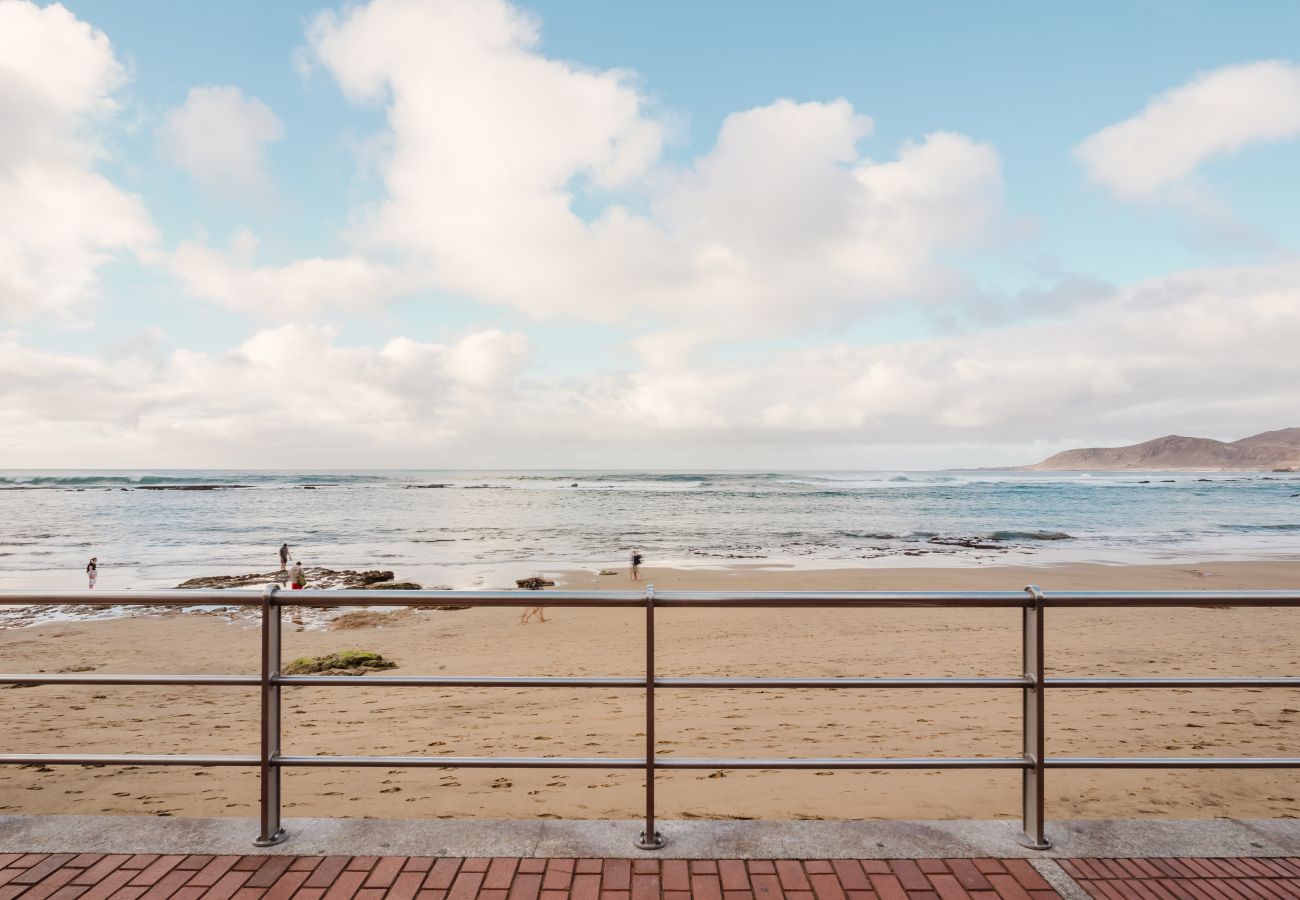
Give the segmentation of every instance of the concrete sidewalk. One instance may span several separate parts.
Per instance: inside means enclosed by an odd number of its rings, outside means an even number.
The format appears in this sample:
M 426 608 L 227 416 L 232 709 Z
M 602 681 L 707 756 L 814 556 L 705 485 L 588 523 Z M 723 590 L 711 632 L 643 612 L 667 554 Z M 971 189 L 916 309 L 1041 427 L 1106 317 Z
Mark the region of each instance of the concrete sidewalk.
M 0 816 L 0 852 L 65 852 L 242 855 L 270 854 L 477 857 L 760 859 L 1054 858 L 1059 857 L 1300 856 L 1300 820 L 1083 820 L 1050 822 L 1047 831 L 1055 846 L 1047 851 L 1028 850 L 1017 843 L 1018 823 L 1012 820 L 826 821 L 666 820 L 657 824 L 668 845 L 661 851 L 640 851 L 632 844 L 643 824 L 634 820 L 590 820 L 286 819 L 284 825 L 290 839 L 272 848 L 251 847 L 259 825 L 251 818 L 122 816 Z

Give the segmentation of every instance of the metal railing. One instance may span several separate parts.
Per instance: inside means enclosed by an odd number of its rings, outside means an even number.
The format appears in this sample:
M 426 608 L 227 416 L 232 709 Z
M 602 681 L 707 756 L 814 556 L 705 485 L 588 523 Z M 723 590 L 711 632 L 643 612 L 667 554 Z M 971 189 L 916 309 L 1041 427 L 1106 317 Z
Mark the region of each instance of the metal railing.
M 260 770 L 260 832 L 255 844 L 268 847 L 288 837 L 281 825 L 281 773 L 286 767 L 388 767 L 607 768 L 642 769 L 645 774 L 645 825 L 635 845 L 647 851 L 662 848 L 665 842 L 655 826 L 655 779 L 657 770 L 708 769 L 1019 769 L 1022 773 L 1022 844 L 1038 850 L 1052 846 L 1045 834 L 1044 785 L 1048 768 L 1300 768 L 1300 757 L 1047 757 L 1044 736 L 1045 689 L 1298 688 L 1300 677 L 1044 677 L 1044 612 L 1045 608 L 1300 607 L 1300 591 L 1044 592 L 1034 585 L 1019 592 L 655 592 L 652 585 L 641 591 L 464 592 L 458 591 L 301 591 L 283 597 L 273 583 L 259 595 L 222 590 L 188 590 L 56 593 L 0 592 L 0 605 L 261 606 L 261 675 L 0 674 L 0 684 L 53 685 L 259 686 L 262 740 L 258 755 L 35 754 L 0 753 L 0 764 L 246 766 Z M 657 677 L 655 655 L 655 614 L 658 609 L 695 608 L 886 608 L 1019 608 L 1022 612 L 1023 674 L 1016 677 L 801 678 L 797 677 Z M 645 691 L 645 751 L 643 757 L 524 757 L 296 756 L 281 753 L 281 689 L 300 686 L 615 688 Z M 331 607 L 416 606 L 528 607 L 538 606 L 645 610 L 645 677 L 369 676 L 285 675 L 281 673 L 282 607 Z M 656 754 L 654 693 L 659 689 L 746 689 L 1004 689 L 1022 692 L 1022 754 L 1008 757 L 838 758 L 668 758 Z

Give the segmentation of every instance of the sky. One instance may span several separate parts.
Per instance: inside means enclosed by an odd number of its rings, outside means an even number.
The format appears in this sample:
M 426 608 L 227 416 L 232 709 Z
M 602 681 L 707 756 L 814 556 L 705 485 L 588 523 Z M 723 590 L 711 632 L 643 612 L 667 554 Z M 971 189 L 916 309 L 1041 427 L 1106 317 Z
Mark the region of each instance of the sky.
M 1087 4 L 547 2 L 514 5 L 494 0 L 376 0 L 337 7 L 314 2 L 0 2 L 0 468 L 554 468 L 897 469 L 1018 465 L 1069 447 L 1124 444 L 1174 432 L 1228 440 L 1300 422 L 1300 4 L 1136 1 Z

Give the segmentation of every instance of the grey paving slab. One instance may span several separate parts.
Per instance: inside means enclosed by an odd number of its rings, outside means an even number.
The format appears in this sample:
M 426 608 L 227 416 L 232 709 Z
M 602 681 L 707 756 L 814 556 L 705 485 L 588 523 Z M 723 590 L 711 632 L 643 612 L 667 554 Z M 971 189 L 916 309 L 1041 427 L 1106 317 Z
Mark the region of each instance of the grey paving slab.
M 0 816 L 0 852 L 47 852 L 243 854 L 305 854 L 564 857 L 801 858 L 1051 857 L 1254 856 L 1300 855 L 1300 820 L 1098 820 L 1054 822 L 1047 830 L 1055 845 L 1050 851 L 1031 851 L 1015 843 L 1016 823 L 1008 820 L 956 821 L 661 821 L 658 826 L 669 844 L 661 851 L 640 851 L 632 844 L 641 827 L 636 820 L 457 820 L 286 819 L 289 840 L 268 849 L 251 846 L 258 827 L 254 819 L 128 816 Z

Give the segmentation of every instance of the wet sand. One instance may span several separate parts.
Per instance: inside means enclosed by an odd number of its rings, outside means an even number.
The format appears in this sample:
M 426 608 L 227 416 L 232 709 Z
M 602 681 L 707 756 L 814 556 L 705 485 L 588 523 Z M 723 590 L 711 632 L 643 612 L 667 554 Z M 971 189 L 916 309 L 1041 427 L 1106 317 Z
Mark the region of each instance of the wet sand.
M 656 617 L 660 675 L 913 676 L 1014 676 L 1020 668 L 1019 612 L 1012 610 L 665 610 Z M 989 690 L 766 691 L 665 689 L 658 692 L 658 748 L 664 756 L 1005 756 L 1019 753 L 1019 692 Z M 368 688 L 285 688 L 286 754 L 639 756 L 643 751 L 642 694 L 639 690 Z M 285 659 L 349 648 L 375 650 L 399 662 L 396 674 L 643 675 L 643 615 L 637 610 L 554 609 L 546 624 L 519 625 L 518 610 L 405 611 L 382 617 L 380 625 L 342 631 L 290 630 L 285 636 Z M 624 770 L 458 770 L 434 769 L 288 770 L 283 786 L 286 816 L 461 817 L 634 817 L 641 805 L 642 775 Z M 657 781 L 660 817 L 847 818 L 983 818 L 1018 815 L 1018 771 L 795 772 L 705 771 L 663 772 Z M 43 687 L 0 689 L 4 751 L 16 752 L 254 753 L 257 745 L 257 691 L 246 688 Z M 1048 675 L 1297 675 L 1300 609 L 1178 609 L 1047 611 Z M 1294 690 L 1054 690 L 1048 697 L 1048 753 L 1060 755 L 1298 755 L 1300 698 Z M 1164 565 L 797 570 L 739 567 L 723 570 L 642 569 L 643 579 L 661 589 L 1019 589 L 1032 581 L 1048 589 L 1300 588 L 1300 560 Z M 245 622 L 173 613 L 108 621 L 55 624 L 0 632 L 0 651 L 7 671 L 56 671 L 88 666 L 99 672 L 251 673 L 257 671 L 258 631 Z M 253 769 L 0 767 L 0 813 L 250 815 L 256 812 L 257 780 Z M 1048 780 L 1049 817 L 1271 817 L 1300 815 L 1300 781 L 1293 771 L 1051 771 Z M 626 588 L 628 576 L 568 573 L 564 586 Z

